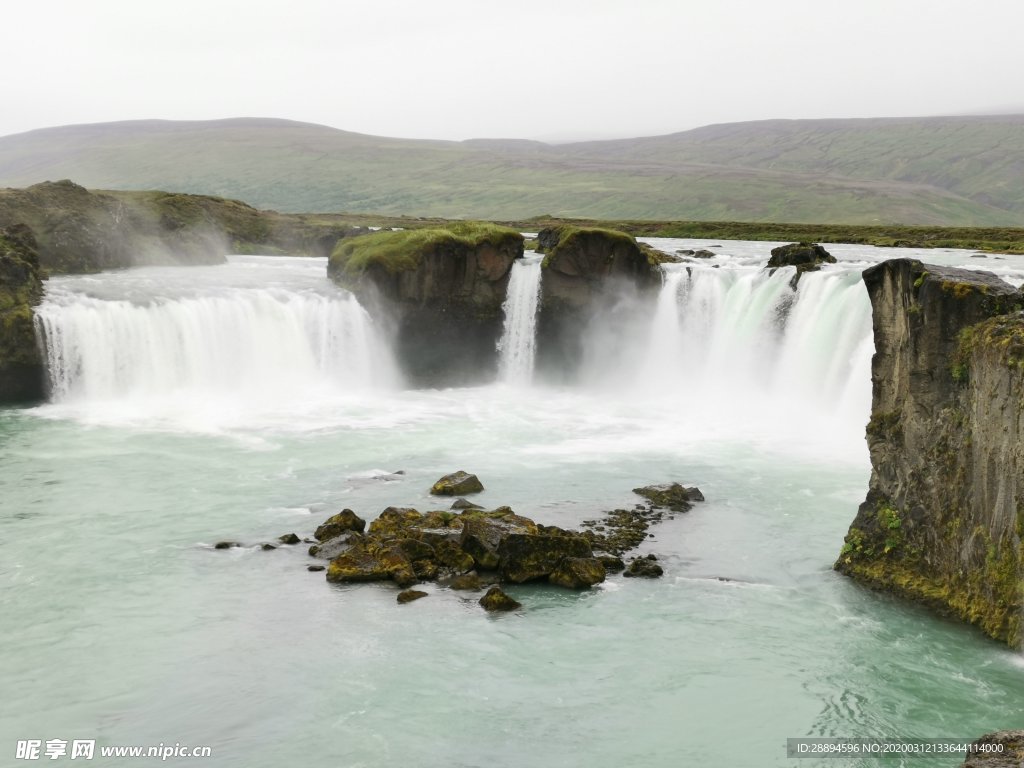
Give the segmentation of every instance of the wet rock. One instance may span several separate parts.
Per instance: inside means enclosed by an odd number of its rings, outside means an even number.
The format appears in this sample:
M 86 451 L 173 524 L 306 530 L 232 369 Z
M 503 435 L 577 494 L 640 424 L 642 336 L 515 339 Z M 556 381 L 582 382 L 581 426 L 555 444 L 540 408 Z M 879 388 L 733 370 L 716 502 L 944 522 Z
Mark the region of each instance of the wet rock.
M 406 589 L 397 595 L 396 599 L 399 604 L 405 604 L 428 596 L 428 593 L 420 590 Z
M 600 561 L 606 572 L 611 573 L 615 573 L 623 571 L 626 567 L 624 561 L 619 557 L 608 554 L 601 554 L 596 557 Z
M 663 569 L 656 562 L 657 558 L 653 554 L 648 556 L 635 558 L 631 561 L 628 567 L 623 574 L 626 577 L 657 578 L 663 575 Z
M 410 561 L 433 559 L 435 556 L 435 550 L 431 545 L 421 540 L 413 538 L 406 538 L 398 541 L 398 546 Z
M 709 250 L 703 249 L 699 249 L 691 253 L 694 258 L 703 259 L 713 258 L 717 255 Z
M 276 546 L 268 543 L 263 543 L 261 546 L 261 550 L 266 551 L 270 551 L 278 549 Z
M 451 505 L 450 509 L 455 510 L 478 509 L 483 509 L 485 508 L 472 502 L 471 502 L 464 498 L 459 498 Z
M 366 521 L 359 517 L 351 509 L 345 509 L 331 517 L 315 530 L 314 536 L 319 542 L 334 538 L 348 531 L 362 532 L 366 526 Z
M 581 536 L 557 536 L 533 534 L 510 534 L 503 538 L 498 548 L 499 560 L 499 573 L 503 581 L 517 583 L 546 578 L 553 572 L 564 557 L 592 558 L 593 554 L 589 542 Z
M 242 546 L 239 542 L 229 541 L 220 541 L 215 544 L 214 548 L 218 550 L 230 549 L 231 548 L 241 547 Z
M 363 540 L 363 536 L 357 532 L 348 532 L 327 540 L 321 543 L 310 546 L 308 552 L 310 556 L 328 560 L 335 558 L 354 544 Z
M 412 565 L 415 575 L 422 581 L 434 581 L 440 576 L 440 569 L 437 563 L 432 560 L 414 560 Z
M 972 754 L 968 755 L 963 764 L 964 768 L 1019 768 L 1024 762 L 1024 730 L 1007 730 L 988 734 L 972 742 Z
M 518 609 L 523 606 L 506 594 L 500 587 L 492 586 L 478 602 L 486 611 L 509 611 Z
M 692 502 L 704 501 L 704 495 L 695 487 L 684 487 L 680 483 L 674 482 L 672 483 L 633 488 L 633 492 L 648 499 L 653 506 L 667 508 L 675 512 L 686 512 L 692 508 Z
M 327 567 L 323 565 L 309 565 L 307 568 L 308 571 L 313 572 L 317 572 L 324 571 Z
M 460 496 L 481 492 L 484 488 L 477 476 L 460 470 L 440 478 L 430 489 L 430 494 L 435 495 Z
M 596 558 L 582 558 L 568 557 L 562 559 L 548 578 L 549 582 L 555 585 L 570 589 L 585 589 L 604 581 L 606 576 L 606 570 L 602 561 Z
M 459 575 L 451 579 L 448 585 L 450 589 L 457 590 L 475 591 L 482 588 L 481 580 L 478 574 L 474 572 Z
M 498 567 L 500 558 L 498 550 L 503 539 L 511 533 L 523 534 L 536 533 L 539 527 L 531 520 L 516 515 L 507 507 L 489 515 L 471 516 L 465 517 L 460 542 L 462 550 L 471 556 L 479 568 L 492 571 Z M 500 513 L 505 509 L 509 509 L 505 515 Z
M 295 545 L 301 542 L 300 538 L 294 533 L 289 533 L 278 537 L 278 541 L 284 544 L 289 545 Z
M 327 569 L 327 581 L 333 583 L 344 583 L 378 581 L 390 579 L 403 588 L 417 583 L 418 579 L 410 561 L 396 544 L 377 546 L 371 543 L 360 542 L 332 560 Z
M 821 246 L 817 244 L 800 242 L 777 247 L 771 250 L 771 256 L 766 265 L 773 275 L 775 269 L 785 266 L 795 266 L 796 274 L 790 283 L 794 288 L 804 272 L 818 271 L 822 263 L 836 263 L 836 258 L 830 254 Z
M 369 525 L 369 535 L 398 535 L 406 533 L 411 526 L 422 521 L 423 516 L 417 509 L 405 507 L 388 507 Z
M 475 568 L 475 562 L 473 557 L 461 549 L 458 544 L 452 541 L 442 541 L 435 548 L 437 562 L 442 566 L 457 574 L 467 573 Z

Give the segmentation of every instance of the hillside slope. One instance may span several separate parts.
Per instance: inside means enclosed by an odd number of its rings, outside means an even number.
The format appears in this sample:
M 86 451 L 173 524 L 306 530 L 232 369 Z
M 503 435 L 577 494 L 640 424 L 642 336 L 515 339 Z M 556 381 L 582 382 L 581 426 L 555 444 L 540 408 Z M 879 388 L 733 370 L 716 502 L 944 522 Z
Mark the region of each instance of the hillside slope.
M 68 177 L 87 187 L 130 190 L 155 189 L 223 196 L 282 211 L 362 211 L 456 218 L 518 219 L 545 213 L 564 217 L 918 224 L 927 225 L 998 226 L 1024 223 L 1024 117 L 903 120 L 775 121 L 714 126 L 662 137 L 562 145 L 510 140 L 428 141 L 373 137 L 305 123 L 251 118 L 201 122 L 142 121 L 50 128 L 0 138 L 0 185 L 22 186 Z

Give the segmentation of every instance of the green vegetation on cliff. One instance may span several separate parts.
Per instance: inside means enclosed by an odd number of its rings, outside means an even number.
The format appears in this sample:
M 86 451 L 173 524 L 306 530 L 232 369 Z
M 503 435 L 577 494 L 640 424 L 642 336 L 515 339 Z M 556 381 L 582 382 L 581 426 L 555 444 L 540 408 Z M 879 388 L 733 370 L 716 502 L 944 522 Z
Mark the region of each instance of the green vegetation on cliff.
M 912 599 L 976 625 L 991 636 L 1015 646 L 1024 640 L 1024 486 L 1024 322 L 1024 294 L 989 273 L 937 266 L 900 258 L 867 269 L 863 275 L 873 307 L 876 352 L 872 372 L 873 391 L 872 414 L 866 430 L 872 465 L 870 489 L 848 533 L 835 568 L 868 585 Z
M 365 271 L 372 266 L 382 267 L 389 275 L 416 269 L 425 254 L 456 248 L 472 250 L 488 245 L 501 249 L 510 244 L 517 245 L 523 241 L 522 235 L 514 229 L 484 222 L 453 222 L 447 226 L 395 231 L 383 231 L 342 240 L 335 248 L 330 258 L 330 269 L 333 274 L 343 273 L 354 275 Z
M 43 377 L 42 363 L 36 344 L 32 309 L 42 298 L 43 290 L 35 241 L 30 230 L 21 224 L 0 230 L 0 403 L 36 399 L 42 397 Z

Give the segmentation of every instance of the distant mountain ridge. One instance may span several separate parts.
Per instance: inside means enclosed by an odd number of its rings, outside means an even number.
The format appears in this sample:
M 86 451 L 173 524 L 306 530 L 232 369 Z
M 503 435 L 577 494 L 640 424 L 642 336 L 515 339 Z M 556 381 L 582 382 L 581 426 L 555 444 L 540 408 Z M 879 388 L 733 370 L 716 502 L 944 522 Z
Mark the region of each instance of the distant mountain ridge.
M 508 139 L 475 139 L 461 142 L 375 137 L 314 124 L 267 118 L 239 118 L 211 121 L 133 121 L 47 128 L 0 138 L 0 186 L 18 187 L 65 177 L 90 188 L 131 190 L 154 189 L 222 196 L 285 212 L 340 211 L 512 220 L 543 214 L 565 217 L 979 226 L 1024 226 L 1024 115 L 912 118 L 777 120 L 712 125 L 665 136 L 558 144 Z

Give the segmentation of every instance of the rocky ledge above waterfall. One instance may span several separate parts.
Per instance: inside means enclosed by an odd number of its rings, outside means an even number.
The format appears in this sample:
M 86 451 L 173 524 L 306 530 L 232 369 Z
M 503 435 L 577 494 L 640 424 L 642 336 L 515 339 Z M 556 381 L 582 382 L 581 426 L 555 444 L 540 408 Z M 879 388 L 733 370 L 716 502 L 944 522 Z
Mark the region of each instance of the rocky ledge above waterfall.
M 890 260 L 864 271 L 864 280 L 872 303 L 875 350 L 872 368 L 873 401 L 867 436 L 872 466 L 869 492 L 850 528 L 835 568 L 865 584 L 913 599 L 977 625 L 990 636 L 1015 646 L 1021 643 L 1024 573 L 1024 294 L 990 273 L 926 265 L 912 259 Z
M 42 362 L 37 348 L 33 324 L 32 308 L 41 300 L 43 291 L 36 243 L 31 231 L 22 224 L 0 229 L 0 403 L 37 400 L 42 398 L 44 377 Z
M 513 261 L 524 254 L 524 237 L 514 230 L 486 223 L 464 222 L 438 228 L 378 232 L 340 241 L 329 259 L 328 273 L 336 283 L 354 292 L 371 312 L 395 328 L 397 356 L 412 383 L 431 385 L 472 381 L 482 370 L 493 369 L 496 363 L 496 343 L 502 329 L 502 307 Z

